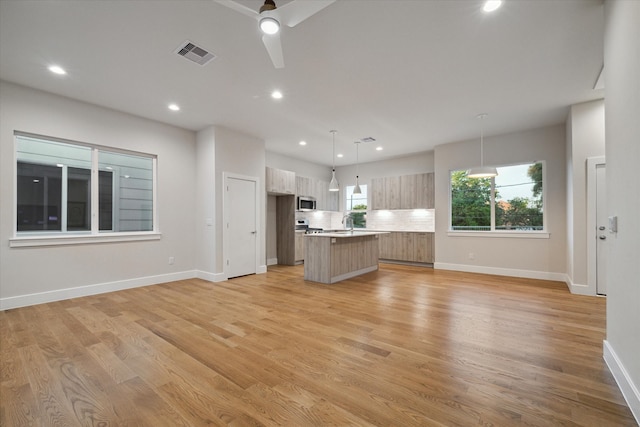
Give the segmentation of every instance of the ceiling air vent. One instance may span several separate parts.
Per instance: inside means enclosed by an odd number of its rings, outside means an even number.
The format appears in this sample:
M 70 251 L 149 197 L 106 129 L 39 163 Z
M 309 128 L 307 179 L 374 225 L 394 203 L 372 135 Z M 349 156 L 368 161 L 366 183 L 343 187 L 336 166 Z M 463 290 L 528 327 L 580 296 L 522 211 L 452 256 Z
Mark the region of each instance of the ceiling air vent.
M 362 144 L 363 143 L 368 143 L 375 142 L 376 140 L 375 138 L 371 137 L 365 137 L 361 139 Z
M 178 55 L 182 56 L 187 59 L 200 65 L 205 65 L 216 57 L 215 55 L 189 41 L 184 41 L 175 51 Z

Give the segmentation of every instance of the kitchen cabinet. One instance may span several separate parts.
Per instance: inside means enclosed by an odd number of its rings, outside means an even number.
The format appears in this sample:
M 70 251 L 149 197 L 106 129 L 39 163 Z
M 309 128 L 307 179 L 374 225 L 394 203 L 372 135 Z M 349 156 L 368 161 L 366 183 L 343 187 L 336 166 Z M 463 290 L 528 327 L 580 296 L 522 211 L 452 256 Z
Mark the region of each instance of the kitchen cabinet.
M 435 209 L 435 193 L 434 172 L 426 173 L 416 175 L 416 190 L 415 209 Z
M 385 203 L 385 189 L 384 178 L 372 178 L 369 191 L 370 204 L 370 208 L 374 210 L 378 210 L 387 209 Z
M 267 193 L 272 194 L 283 194 L 292 195 L 296 193 L 296 177 L 295 172 L 266 167 L 266 176 L 265 185 Z
M 296 204 L 294 195 L 284 195 L 276 197 L 276 239 L 278 264 L 285 265 L 295 265 L 295 210 Z
M 324 211 L 339 211 L 339 192 L 329 192 L 329 182 L 302 176 L 296 176 L 296 194 L 299 196 L 307 196 L 315 198 L 316 202 L 316 209 Z
M 400 177 L 383 177 L 381 178 L 372 178 L 371 183 L 370 199 L 371 201 L 371 209 L 378 210 L 382 210 L 401 209 L 401 194 L 400 196 L 401 182 Z
M 434 209 L 434 184 L 433 173 L 418 174 L 393 177 L 372 178 L 371 182 L 370 197 L 370 205 L 372 210 L 413 209 Z
M 296 176 L 296 192 L 297 196 L 302 196 L 315 197 L 315 186 L 312 190 L 312 186 L 314 186 L 313 180 L 310 178 L 302 176 Z
M 384 259 L 398 261 L 424 263 L 434 263 L 434 233 L 430 232 L 392 232 L 379 237 L 379 255 L 380 259 Z
M 355 233 L 335 233 L 305 235 L 305 250 L 304 279 L 317 282 L 329 284 L 338 282 L 353 277 L 377 270 L 379 254 L 378 247 L 378 236 L 383 235 L 379 232 L 357 232 Z
M 295 261 L 297 265 L 303 261 L 304 261 L 304 251 L 305 233 L 299 231 L 295 233 Z

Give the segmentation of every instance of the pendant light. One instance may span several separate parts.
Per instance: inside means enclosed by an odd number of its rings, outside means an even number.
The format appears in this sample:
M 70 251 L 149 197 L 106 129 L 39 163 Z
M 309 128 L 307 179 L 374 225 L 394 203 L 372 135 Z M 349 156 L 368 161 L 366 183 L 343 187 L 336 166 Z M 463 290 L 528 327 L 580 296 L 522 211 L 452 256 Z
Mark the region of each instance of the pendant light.
M 335 173 L 335 136 L 336 130 L 331 130 L 330 133 L 332 133 L 333 141 L 333 150 L 332 165 L 333 163 L 332 172 L 332 176 L 329 187 L 329 191 L 333 192 L 338 191 L 339 191 L 339 184 L 336 178 Z
M 467 171 L 467 176 L 470 178 L 489 178 L 494 177 L 498 175 L 497 170 L 495 167 L 484 166 L 483 157 L 483 128 L 482 121 L 486 118 L 488 114 L 484 113 L 478 115 L 477 118 L 481 120 L 481 128 L 480 151 L 480 167 L 476 167 L 472 168 Z
M 358 164 L 359 160 L 359 147 L 360 141 L 355 141 L 354 144 L 356 144 L 356 183 L 355 187 L 353 191 L 353 194 L 362 194 L 361 189 L 359 185 Z

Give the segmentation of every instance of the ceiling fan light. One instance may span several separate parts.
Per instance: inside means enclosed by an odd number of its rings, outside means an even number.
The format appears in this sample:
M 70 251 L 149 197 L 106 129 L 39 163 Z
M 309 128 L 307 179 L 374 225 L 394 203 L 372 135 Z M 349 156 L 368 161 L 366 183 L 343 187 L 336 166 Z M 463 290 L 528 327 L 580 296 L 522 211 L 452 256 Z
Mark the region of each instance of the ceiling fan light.
M 279 22 L 275 18 L 271 17 L 264 17 L 260 19 L 259 25 L 261 30 L 264 34 L 271 35 L 278 33 L 280 26 Z
M 498 173 L 496 167 L 483 166 L 481 167 L 476 167 L 472 168 L 467 171 L 467 176 L 470 178 L 489 178 L 498 176 Z

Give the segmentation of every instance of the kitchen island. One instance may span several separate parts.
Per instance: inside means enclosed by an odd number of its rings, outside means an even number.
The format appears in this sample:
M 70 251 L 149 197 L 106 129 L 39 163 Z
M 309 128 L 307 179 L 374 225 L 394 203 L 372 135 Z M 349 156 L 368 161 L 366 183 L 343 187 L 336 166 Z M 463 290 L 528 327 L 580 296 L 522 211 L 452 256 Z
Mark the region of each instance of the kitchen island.
M 306 280 L 329 284 L 370 272 L 378 269 L 379 246 L 378 235 L 387 233 L 375 231 L 345 231 L 305 235 L 304 250 L 304 279 Z

